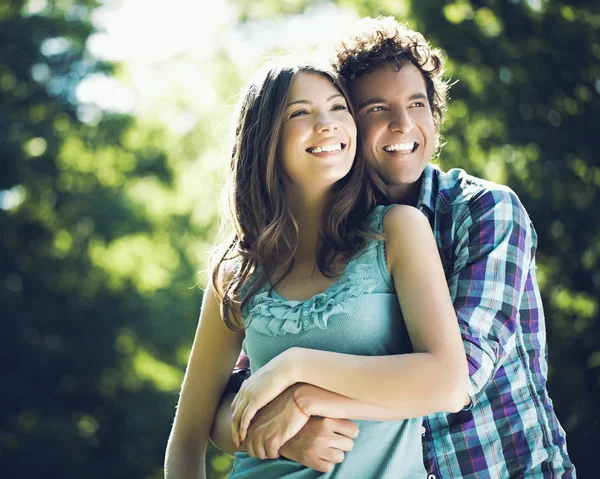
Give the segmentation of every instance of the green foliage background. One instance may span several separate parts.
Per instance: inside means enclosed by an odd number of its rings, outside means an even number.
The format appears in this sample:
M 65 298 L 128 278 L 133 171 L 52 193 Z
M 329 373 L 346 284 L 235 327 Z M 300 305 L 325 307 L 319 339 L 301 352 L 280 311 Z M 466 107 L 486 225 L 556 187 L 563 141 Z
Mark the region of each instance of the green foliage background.
M 75 86 L 90 73 L 118 74 L 118 66 L 97 61 L 86 49 L 86 40 L 93 31 L 89 16 L 98 5 L 95 0 L 52 0 L 37 14 L 29 14 L 25 0 L 0 1 L 0 356 L 0 458 L 4 478 L 161 478 L 164 451 L 201 301 L 201 291 L 209 248 L 217 234 L 218 192 L 227 151 L 214 147 L 220 119 L 211 112 L 198 110 L 194 129 L 180 136 L 166 130 L 158 121 L 94 111 L 76 101 Z M 420 30 L 447 54 L 449 75 L 456 80 L 443 133 L 447 143 L 438 162 L 445 168 L 461 167 L 473 174 L 512 186 L 527 208 L 539 234 L 538 273 L 547 319 L 550 367 L 549 388 L 558 416 L 567 432 L 569 450 L 581 478 L 592 477 L 600 442 L 600 324 L 598 308 L 600 243 L 598 129 L 600 122 L 600 7 L 597 1 L 504 0 L 409 1 L 337 0 L 337 8 L 355 10 L 360 16 L 393 15 Z M 232 0 L 241 27 L 266 18 L 282 20 L 322 1 Z M 221 103 L 229 104 L 246 77 L 222 50 L 208 62 Z M 225 477 L 232 461 L 211 449 L 209 478 Z

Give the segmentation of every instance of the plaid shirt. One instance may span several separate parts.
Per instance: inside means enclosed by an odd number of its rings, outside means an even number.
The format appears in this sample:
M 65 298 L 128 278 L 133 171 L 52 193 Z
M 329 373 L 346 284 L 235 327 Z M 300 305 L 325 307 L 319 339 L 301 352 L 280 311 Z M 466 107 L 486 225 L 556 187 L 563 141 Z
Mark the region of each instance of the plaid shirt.
M 575 470 L 567 454 L 565 434 L 557 419 L 546 388 L 547 364 L 545 320 L 535 273 L 535 254 L 537 239 L 532 223 L 517 196 L 509 188 L 475 178 L 456 168 L 446 173 L 429 164 L 424 173 L 417 207 L 428 217 L 437 242 L 468 358 L 471 405 L 456 414 L 437 413 L 425 417 L 423 426 L 425 466 L 429 472 L 429 479 L 440 478 L 575 478 Z
M 535 255 L 537 237 L 530 219 L 515 193 L 508 188 L 470 176 L 458 168 L 445 173 L 428 164 L 424 172 L 417 208 L 428 217 L 437 242 L 468 358 L 471 404 L 457 414 L 436 413 L 423 418 L 423 453 L 429 479 L 575 478 L 576 474 L 566 449 L 565 433 L 558 421 L 546 388 L 547 366 L 545 321 L 535 273 Z M 238 368 L 245 369 L 247 358 L 242 354 Z

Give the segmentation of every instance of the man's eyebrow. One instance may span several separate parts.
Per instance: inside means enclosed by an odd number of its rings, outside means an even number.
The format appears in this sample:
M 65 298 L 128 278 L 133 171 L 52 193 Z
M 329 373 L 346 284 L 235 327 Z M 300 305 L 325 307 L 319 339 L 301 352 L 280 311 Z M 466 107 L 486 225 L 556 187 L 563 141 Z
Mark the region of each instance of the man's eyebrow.
M 388 100 L 381 98 L 375 97 L 369 99 L 365 101 L 359 105 L 358 110 L 361 110 L 366 107 L 375 104 L 385 104 L 389 102 Z M 413 101 L 419 99 L 429 100 L 426 94 L 419 92 L 420 93 L 415 93 L 411 95 L 408 99 L 408 101 Z
M 288 108 L 293 105 L 301 103 L 302 104 L 312 104 L 312 102 L 307 100 L 297 100 L 287 104 L 285 108 Z M 342 97 L 343 99 L 343 95 L 341 93 L 337 93 L 333 95 L 332 95 L 325 100 L 328 102 L 332 100 L 337 97 Z
M 359 104 L 359 105 L 358 109 L 361 110 L 365 107 L 370 105 L 383 103 L 387 103 L 387 101 L 381 98 L 371 98 L 367 100 Z
M 414 93 L 409 97 L 409 101 L 415 100 L 418 99 L 423 99 L 428 100 L 428 98 L 426 94 L 422 93 Z

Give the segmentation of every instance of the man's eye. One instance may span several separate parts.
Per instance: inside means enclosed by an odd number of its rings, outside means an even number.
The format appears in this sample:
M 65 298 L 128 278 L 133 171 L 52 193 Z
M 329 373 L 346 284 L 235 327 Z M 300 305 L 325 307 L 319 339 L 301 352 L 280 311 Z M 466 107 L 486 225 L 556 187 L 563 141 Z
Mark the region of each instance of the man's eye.
M 382 106 L 376 106 L 369 108 L 367 111 L 367 113 L 383 111 L 386 108 Z
M 425 103 L 421 102 L 416 102 L 411 105 L 412 107 L 421 108 L 425 107 Z
M 290 115 L 290 118 L 293 118 L 304 115 L 309 113 L 305 110 L 299 110 L 297 111 L 296 111 Z

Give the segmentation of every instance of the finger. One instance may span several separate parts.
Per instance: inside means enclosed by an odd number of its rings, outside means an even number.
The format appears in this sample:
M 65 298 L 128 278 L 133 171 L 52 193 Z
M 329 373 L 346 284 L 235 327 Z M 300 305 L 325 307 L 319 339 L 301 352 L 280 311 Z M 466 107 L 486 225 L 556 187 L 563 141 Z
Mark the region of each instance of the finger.
M 359 436 L 359 429 L 357 425 L 353 422 L 348 420 L 335 420 L 334 422 L 333 431 L 349 438 L 354 439 Z
M 241 400 L 236 407 L 232 414 L 231 422 L 232 432 L 232 439 L 234 443 L 238 445 L 244 438 L 240 438 L 240 425 L 241 417 L 245 408 L 245 403 Z
M 347 452 L 352 450 L 354 446 L 354 441 L 351 439 L 345 436 L 337 434 L 334 434 L 330 441 L 330 446 L 339 450 Z
M 244 440 L 246 436 L 249 425 L 251 421 L 254 417 L 257 411 L 253 406 L 247 404 L 241 416 L 239 423 L 239 430 L 240 440 Z
M 249 455 L 253 457 L 257 457 L 253 441 L 246 441 L 246 450 Z
M 345 456 L 344 452 L 338 449 L 332 448 L 328 448 L 322 457 L 322 459 L 332 463 L 339 463 L 343 462 Z
M 255 446 L 255 452 L 257 453 L 257 457 L 263 460 L 268 458 L 263 442 L 259 440 Z
M 326 460 L 322 459 L 321 459 L 317 461 L 317 463 L 312 468 L 320 472 L 325 473 L 331 472 L 335 464 Z
M 232 416 L 231 421 L 231 427 L 232 441 L 235 447 L 238 448 L 240 444 L 239 437 L 240 436 L 236 434 L 236 421 L 234 417 L 235 416 Z
M 266 453 L 267 458 L 271 459 L 275 459 L 279 457 L 280 457 L 279 449 L 280 451 L 280 446 L 275 440 L 271 439 L 266 439 L 264 442 L 265 453 Z

